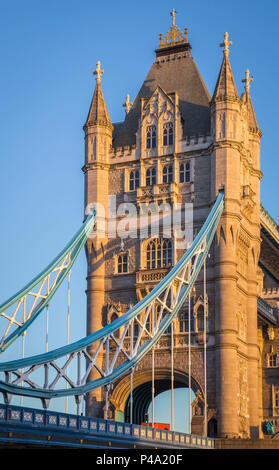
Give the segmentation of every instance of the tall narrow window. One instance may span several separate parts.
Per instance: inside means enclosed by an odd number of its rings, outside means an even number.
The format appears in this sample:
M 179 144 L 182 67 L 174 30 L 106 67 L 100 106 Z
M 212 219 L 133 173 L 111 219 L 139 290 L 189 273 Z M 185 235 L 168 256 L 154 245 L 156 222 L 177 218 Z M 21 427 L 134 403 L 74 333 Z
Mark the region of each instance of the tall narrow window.
M 278 385 L 275 389 L 274 397 L 275 399 L 275 403 L 274 403 L 276 408 L 279 408 L 279 392 Z
M 128 271 L 128 255 L 127 253 L 123 253 L 123 254 L 118 255 L 117 264 L 117 272 L 120 273 L 127 273 Z
M 114 312 L 111 317 L 111 324 L 114 321 L 118 319 L 118 315 Z M 115 331 L 114 334 L 116 338 L 119 338 L 120 333 L 119 329 Z
M 156 238 L 148 243 L 147 248 L 146 254 L 147 262 L 147 269 L 154 269 L 166 267 L 172 264 L 172 243 L 170 239 L 166 239 Z
M 173 125 L 170 121 L 169 123 L 164 124 L 163 129 L 163 145 L 165 146 L 172 145 L 173 143 Z
M 139 187 L 139 172 L 138 170 L 134 170 L 130 172 L 129 179 L 129 187 L 130 191 L 134 191 L 135 189 Z
M 146 130 L 146 147 L 147 149 L 156 148 L 156 142 L 157 138 L 156 133 L 156 127 L 154 126 L 148 126 Z
M 268 358 L 268 367 L 277 367 L 277 353 L 272 353 L 274 354 L 270 354 Z
M 172 165 L 165 165 L 163 169 L 163 183 L 172 183 L 173 181 L 173 169 Z
M 190 182 L 190 178 L 191 174 L 190 169 L 190 164 L 191 163 L 188 162 L 180 164 L 180 183 L 189 182 Z
M 187 333 L 189 330 L 189 320 L 188 305 L 187 308 L 183 311 L 181 313 L 179 317 L 179 330 L 181 333 L 183 332 Z M 190 318 L 190 331 L 194 331 L 194 318 L 193 311 L 191 311 Z
M 204 330 L 204 307 L 202 306 L 200 306 L 197 311 L 197 331 L 199 332 L 203 332 Z
M 152 186 L 156 184 L 156 168 L 148 168 L 146 172 L 146 186 Z

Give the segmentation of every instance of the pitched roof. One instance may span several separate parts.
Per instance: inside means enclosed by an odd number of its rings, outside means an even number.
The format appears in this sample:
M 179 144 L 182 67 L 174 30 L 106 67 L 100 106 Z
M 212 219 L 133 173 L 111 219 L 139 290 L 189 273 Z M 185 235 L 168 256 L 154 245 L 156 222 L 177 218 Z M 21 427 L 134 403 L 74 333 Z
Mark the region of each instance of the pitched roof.
M 100 81 L 97 80 L 95 89 L 93 97 L 87 118 L 84 128 L 90 126 L 98 124 L 112 126 L 109 116 L 104 97 L 102 90 Z
M 229 59 L 228 54 L 224 54 L 223 60 L 218 78 L 216 85 L 215 90 L 213 94 L 212 101 L 227 99 L 239 99 L 238 94 L 233 75 Z
M 122 124 L 118 128 L 114 136 L 114 140 L 113 144 L 115 147 L 128 145 L 132 145 L 136 143 L 136 134 L 141 113 L 141 98 L 150 98 L 158 86 L 162 87 L 167 93 L 177 92 L 179 99 L 179 106 L 183 121 L 184 136 L 210 133 L 210 96 L 193 59 L 190 53 L 190 46 L 188 42 L 187 51 L 179 50 L 179 46 L 169 48 L 164 51 L 159 52 L 134 102 L 133 106 Z

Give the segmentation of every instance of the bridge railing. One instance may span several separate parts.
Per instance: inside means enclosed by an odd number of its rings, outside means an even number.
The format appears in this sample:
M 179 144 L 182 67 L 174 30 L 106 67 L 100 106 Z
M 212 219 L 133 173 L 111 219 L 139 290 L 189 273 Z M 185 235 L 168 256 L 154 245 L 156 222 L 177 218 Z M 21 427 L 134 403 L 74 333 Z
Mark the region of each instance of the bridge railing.
M 165 430 L 138 425 L 85 416 L 81 416 L 59 412 L 8 405 L 0 404 L 0 427 L 9 425 L 43 429 L 47 429 L 80 433 L 92 435 L 111 437 L 133 441 L 133 442 L 140 441 L 163 443 L 167 445 L 182 447 L 190 447 L 214 449 L 214 439 L 206 437 L 173 431 Z

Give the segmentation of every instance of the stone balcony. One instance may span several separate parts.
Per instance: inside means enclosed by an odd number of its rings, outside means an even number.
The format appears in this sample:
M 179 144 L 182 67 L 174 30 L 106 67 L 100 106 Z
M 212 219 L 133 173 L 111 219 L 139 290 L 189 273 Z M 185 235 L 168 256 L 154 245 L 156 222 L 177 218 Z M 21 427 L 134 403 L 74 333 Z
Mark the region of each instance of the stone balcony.
M 142 287 L 142 285 L 145 285 L 152 286 L 152 288 L 165 277 L 166 273 L 170 270 L 167 268 L 162 268 L 158 269 L 149 269 L 151 270 L 143 269 L 137 271 L 136 276 L 136 287 Z
M 193 201 L 194 195 L 194 183 L 173 183 L 166 183 L 156 184 L 152 186 L 146 186 L 137 188 L 137 193 L 136 197 L 139 207 L 141 203 L 145 203 L 154 202 L 158 204 L 167 203 L 171 204 L 176 203 L 182 202 L 182 197 L 187 196 L 189 200 Z

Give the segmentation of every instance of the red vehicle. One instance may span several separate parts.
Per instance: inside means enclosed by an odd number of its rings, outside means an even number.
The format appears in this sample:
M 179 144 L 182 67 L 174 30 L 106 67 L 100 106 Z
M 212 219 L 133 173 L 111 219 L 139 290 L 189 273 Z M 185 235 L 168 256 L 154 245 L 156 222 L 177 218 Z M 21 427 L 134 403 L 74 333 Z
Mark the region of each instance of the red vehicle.
M 158 423 L 154 422 L 154 428 L 156 428 L 166 430 L 170 430 L 170 425 L 166 423 Z M 147 426 L 152 427 L 152 422 L 147 423 L 149 424 L 143 422 L 143 423 L 140 424 L 143 426 Z

